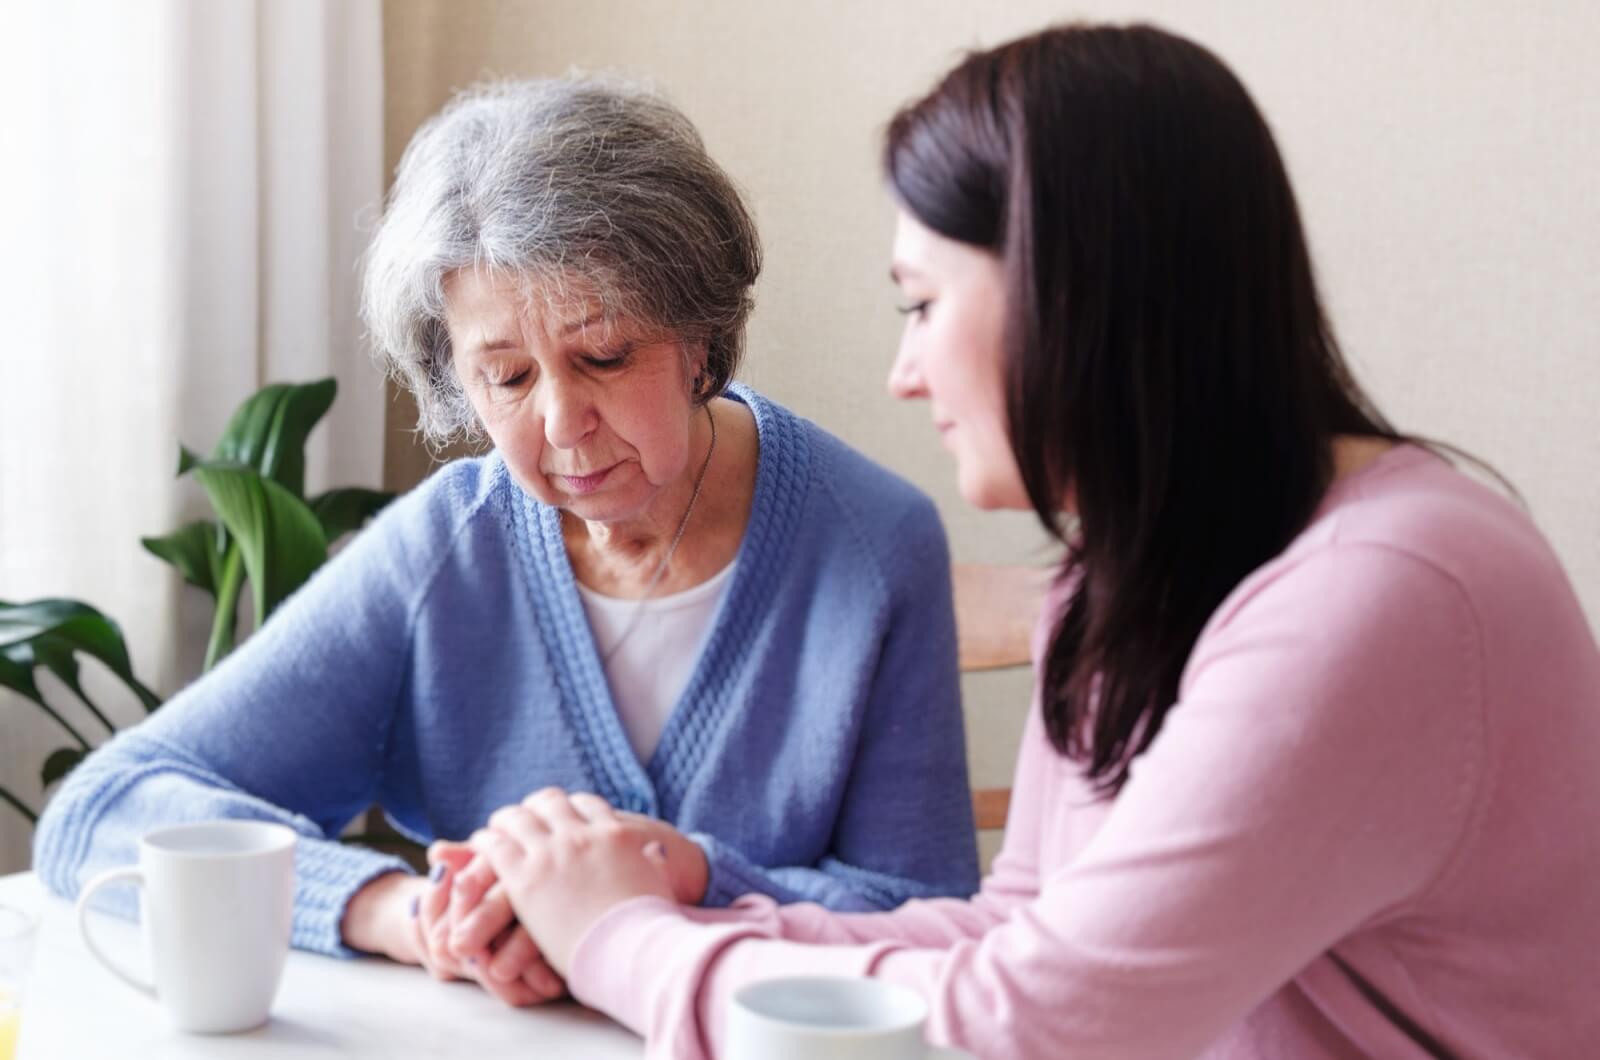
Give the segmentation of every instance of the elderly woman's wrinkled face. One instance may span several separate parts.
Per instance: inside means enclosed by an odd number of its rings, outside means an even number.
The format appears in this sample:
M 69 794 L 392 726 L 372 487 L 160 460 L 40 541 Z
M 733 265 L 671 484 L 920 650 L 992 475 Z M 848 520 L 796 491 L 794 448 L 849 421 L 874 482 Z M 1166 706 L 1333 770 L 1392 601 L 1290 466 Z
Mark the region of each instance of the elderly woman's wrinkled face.
M 607 328 L 592 302 L 575 304 L 569 311 L 546 310 L 541 299 L 528 300 L 521 278 L 465 268 L 445 280 L 446 317 L 455 371 L 479 419 L 518 482 L 536 498 L 591 522 L 619 522 L 643 515 L 661 490 L 684 476 L 690 454 L 690 426 L 694 410 L 684 348 L 678 342 L 650 336 L 624 322 Z

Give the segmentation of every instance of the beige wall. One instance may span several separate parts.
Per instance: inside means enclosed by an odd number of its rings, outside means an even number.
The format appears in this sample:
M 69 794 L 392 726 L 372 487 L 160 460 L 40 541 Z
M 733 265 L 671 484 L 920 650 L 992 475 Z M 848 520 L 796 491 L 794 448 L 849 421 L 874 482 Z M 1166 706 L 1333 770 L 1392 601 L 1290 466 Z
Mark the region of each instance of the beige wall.
M 882 389 L 900 325 L 885 274 L 892 213 L 876 177 L 876 135 L 895 105 L 924 89 L 961 49 L 994 43 L 1067 15 L 1117 19 L 1148 18 L 1206 43 L 1237 69 L 1276 128 L 1298 188 L 1332 315 L 1359 373 L 1400 426 L 1457 442 L 1494 463 L 1517 483 L 1561 554 L 1592 618 L 1600 620 L 1600 362 L 1595 323 L 1600 291 L 1600 84 L 1592 54 L 1600 35 L 1600 4 L 1485 0 L 1281 4 L 1264 0 L 980 4 L 970 0 L 810 3 L 745 0 L 671 3 L 636 0 L 546 0 L 536 3 L 391 0 L 386 4 L 387 154 L 391 168 L 411 131 L 456 88 L 481 77 L 560 73 L 573 65 L 650 77 L 698 122 L 713 153 L 750 194 L 769 251 L 744 378 L 915 481 L 939 501 L 958 559 L 1000 561 L 1036 555 L 1040 539 L 1025 516 L 977 515 L 958 501 L 948 460 L 928 428 L 925 408 L 892 404 Z M 1006 675 L 969 683 L 969 725 L 977 783 L 1007 779 L 1027 683 Z M 389 451 L 395 483 L 411 483 L 425 462 L 398 432 Z

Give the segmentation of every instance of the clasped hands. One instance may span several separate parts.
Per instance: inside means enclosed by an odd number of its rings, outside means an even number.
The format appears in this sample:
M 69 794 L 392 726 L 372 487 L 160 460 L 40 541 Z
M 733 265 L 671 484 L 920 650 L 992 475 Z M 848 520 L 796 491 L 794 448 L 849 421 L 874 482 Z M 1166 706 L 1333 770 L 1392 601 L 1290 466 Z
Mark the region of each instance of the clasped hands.
M 685 904 L 699 904 L 707 887 L 708 867 L 700 846 L 663 821 L 614 809 L 601 797 L 546 788 L 492 814 L 486 826 L 463 842 L 436 841 L 427 852 L 433 872 L 426 880 L 402 876 L 381 877 L 353 899 L 345 917 L 346 942 L 424 967 L 438 979 L 471 979 L 508 1004 L 521 1007 L 552 1000 L 565 994 L 564 976 L 579 941 L 590 926 L 614 906 L 635 896 L 656 895 Z

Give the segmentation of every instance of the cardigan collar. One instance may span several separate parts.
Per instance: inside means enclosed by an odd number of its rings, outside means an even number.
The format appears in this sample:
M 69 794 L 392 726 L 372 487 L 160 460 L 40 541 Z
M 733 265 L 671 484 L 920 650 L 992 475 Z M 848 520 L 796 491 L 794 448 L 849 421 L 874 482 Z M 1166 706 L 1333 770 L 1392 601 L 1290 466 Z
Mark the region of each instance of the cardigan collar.
M 601 795 L 620 808 L 657 817 L 673 817 L 699 764 L 706 759 L 724 718 L 743 705 L 735 700 L 739 667 L 746 661 L 749 634 L 759 627 L 758 614 L 773 593 L 796 529 L 810 479 L 811 443 L 804 425 L 796 416 L 738 383 L 726 395 L 748 406 L 756 421 L 759 450 L 755 490 L 749 520 L 736 558 L 734 574 L 701 648 L 700 656 L 648 763 L 641 763 L 632 749 L 613 700 L 583 607 L 564 541 L 560 510 L 536 500 L 512 484 L 521 525 L 515 528 L 540 633 L 557 681 L 557 702 Z

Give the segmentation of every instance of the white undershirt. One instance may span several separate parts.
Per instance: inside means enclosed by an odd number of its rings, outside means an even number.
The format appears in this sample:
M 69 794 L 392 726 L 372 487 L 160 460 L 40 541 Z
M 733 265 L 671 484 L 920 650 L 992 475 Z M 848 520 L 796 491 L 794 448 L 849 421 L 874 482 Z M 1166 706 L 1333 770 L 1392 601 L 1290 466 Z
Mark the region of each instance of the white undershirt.
M 605 673 L 621 721 L 639 762 L 646 764 L 654 753 L 667 720 L 691 677 L 701 648 L 736 564 L 731 563 L 707 581 L 682 592 L 641 602 L 607 596 L 578 584 L 579 592 L 600 657 L 605 661 Z

